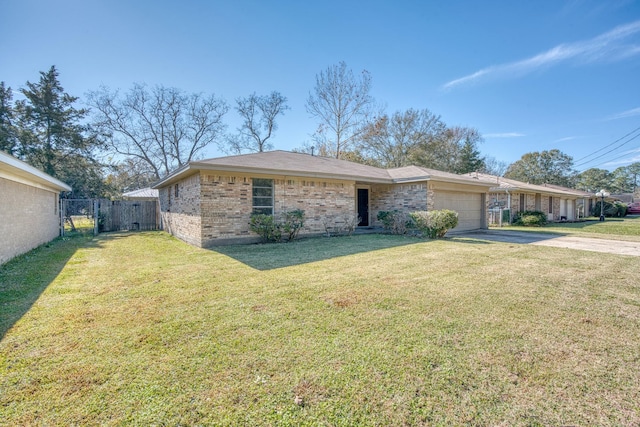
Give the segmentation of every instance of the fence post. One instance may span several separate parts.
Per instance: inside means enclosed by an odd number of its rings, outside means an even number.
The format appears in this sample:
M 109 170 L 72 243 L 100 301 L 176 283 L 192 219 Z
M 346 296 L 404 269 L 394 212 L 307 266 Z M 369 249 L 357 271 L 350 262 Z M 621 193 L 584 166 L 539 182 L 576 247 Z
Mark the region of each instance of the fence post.
M 94 199 L 93 202 L 94 223 L 94 236 L 97 236 L 99 232 L 99 203 L 98 199 Z
M 65 220 L 66 208 L 64 200 L 66 200 L 59 197 L 59 213 L 60 227 L 60 231 L 59 235 L 63 238 L 65 233 L 64 226 Z

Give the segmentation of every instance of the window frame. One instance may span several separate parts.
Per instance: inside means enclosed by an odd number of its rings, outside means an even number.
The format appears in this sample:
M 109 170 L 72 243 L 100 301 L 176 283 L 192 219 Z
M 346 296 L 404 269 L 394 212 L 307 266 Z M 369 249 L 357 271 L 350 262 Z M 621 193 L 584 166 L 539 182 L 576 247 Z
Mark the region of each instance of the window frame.
M 259 214 L 274 215 L 275 195 L 274 179 L 266 178 L 251 178 L 252 182 L 252 215 Z M 258 193 L 271 193 L 269 194 L 256 194 Z M 257 198 L 260 203 L 255 203 Z M 263 190 L 261 191 L 255 191 L 257 190 Z

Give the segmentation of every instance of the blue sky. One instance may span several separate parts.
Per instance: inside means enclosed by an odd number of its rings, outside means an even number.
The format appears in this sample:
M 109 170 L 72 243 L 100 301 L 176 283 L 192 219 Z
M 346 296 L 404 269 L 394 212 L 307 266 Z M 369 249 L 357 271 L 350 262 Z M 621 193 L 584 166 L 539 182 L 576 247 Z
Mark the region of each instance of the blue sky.
M 527 152 L 557 148 L 574 158 L 576 170 L 598 167 L 612 170 L 640 159 L 640 1 L 595 0 L 477 1 L 348 1 L 234 1 L 34 0 L 0 0 L 0 79 L 16 91 L 54 64 L 58 68 L 62 85 L 69 94 L 81 97 L 102 85 L 127 91 L 135 82 L 176 87 L 189 92 L 215 93 L 233 104 L 235 98 L 253 93 L 266 94 L 276 89 L 288 98 L 291 109 L 279 121 L 279 128 L 272 142 L 277 149 L 290 150 L 310 141 L 317 124 L 305 111 L 305 101 L 314 85 L 317 73 L 342 60 L 356 73 L 366 68 L 373 78 L 372 95 L 390 112 L 426 108 L 439 115 L 447 124 L 475 127 L 484 135 L 481 153 L 511 164 Z M 237 126 L 237 116 L 232 109 L 226 119 L 231 131 Z M 210 157 L 224 155 L 213 146 L 204 155 Z

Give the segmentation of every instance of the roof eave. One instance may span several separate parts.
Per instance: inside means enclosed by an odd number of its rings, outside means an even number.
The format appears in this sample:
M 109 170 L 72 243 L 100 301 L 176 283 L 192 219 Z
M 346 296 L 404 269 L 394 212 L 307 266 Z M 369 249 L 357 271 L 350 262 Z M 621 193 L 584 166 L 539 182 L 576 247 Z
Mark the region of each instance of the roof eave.
M 177 170 L 172 174 L 154 184 L 151 188 L 158 189 L 173 183 L 188 174 L 190 175 L 199 171 L 213 171 L 230 172 L 269 175 L 292 176 L 310 178 L 318 178 L 338 180 L 356 181 L 374 183 L 389 184 L 394 182 L 391 178 L 373 177 L 358 175 L 351 175 L 324 173 L 318 172 L 296 171 L 295 170 L 287 171 L 280 169 L 263 168 L 243 166 L 215 165 L 202 162 L 191 162 L 181 169 Z
M 0 159 L 6 166 L 9 171 L 14 174 L 43 186 L 60 192 L 64 191 L 68 192 L 72 191 L 72 187 L 52 176 L 32 166 L 27 163 L 8 154 L 0 151 Z
M 533 193 L 550 194 L 554 195 L 571 197 L 584 198 L 588 198 L 592 196 L 565 192 L 549 190 L 548 188 L 537 190 L 539 189 L 534 189 L 519 187 L 512 187 L 508 188 L 502 187 L 492 187 L 489 192 L 520 192 Z

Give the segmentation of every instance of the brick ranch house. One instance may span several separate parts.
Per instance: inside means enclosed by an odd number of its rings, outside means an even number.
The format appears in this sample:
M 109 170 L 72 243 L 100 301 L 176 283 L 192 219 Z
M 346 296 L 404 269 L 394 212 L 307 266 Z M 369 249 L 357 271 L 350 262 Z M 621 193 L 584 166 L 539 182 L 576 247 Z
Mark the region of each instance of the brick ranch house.
M 360 217 L 359 227 L 371 227 L 382 226 L 377 220 L 377 212 L 396 209 L 408 212 L 419 210 L 451 209 L 459 213 L 458 231 L 487 228 L 486 195 L 492 183 L 473 177 L 458 175 L 414 166 L 392 169 L 384 169 L 337 159 L 283 151 L 266 152 L 193 161 L 176 170 L 153 186 L 158 192 L 164 230 L 186 242 L 199 247 L 209 247 L 214 245 L 257 241 L 257 236 L 248 229 L 251 213 L 256 212 L 278 215 L 296 209 L 304 209 L 306 220 L 301 235 L 323 234 L 328 224 L 337 224 Z
M 59 236 L 61 227 L 59 198 L 60 192 L 71 191 L 71 187 L 51 176 L 0 150 L 0 265 L 16 256 L 24 253 Z
M 546 213 L 548 221 L 573 221 L 589 215 L 589 211 L 595 199 L 595 195 L 587 192 L 549 184 L 538 185 L 486 174 L 476 173 L 470 173 L 465 175 L 493 183 L 488 196 L 488 208 L 500 207 L 510 209 L 512 218 L 517 212 L 528 211 L 540 211 Z

